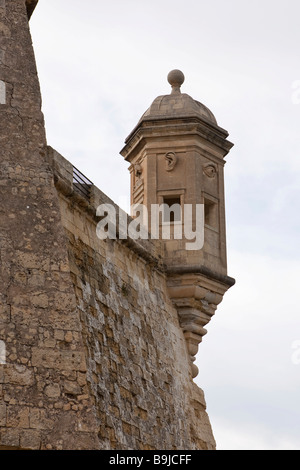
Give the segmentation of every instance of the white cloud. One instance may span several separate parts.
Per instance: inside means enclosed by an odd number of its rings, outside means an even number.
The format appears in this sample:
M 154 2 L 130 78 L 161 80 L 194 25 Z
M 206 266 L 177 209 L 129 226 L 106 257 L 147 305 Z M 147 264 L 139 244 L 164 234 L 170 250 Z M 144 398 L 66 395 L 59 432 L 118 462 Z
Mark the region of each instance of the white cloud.
M 217 446 L 217 450 L 300 450 L 299 439 L 296 437 L 290 436 L 289 440 L 286 440 L 284 436 L 277 437 L 271 434 L 269 429 L 263 426 L 262 427 L 250 425 L 247 423 L 240 427 L 234 427 L 231 421 L 224 422 L 216 420 L 213 424 Z M 219 435 L 221 439 L 217 439 Z M 218 443 L 220 440 L 220 446 Z

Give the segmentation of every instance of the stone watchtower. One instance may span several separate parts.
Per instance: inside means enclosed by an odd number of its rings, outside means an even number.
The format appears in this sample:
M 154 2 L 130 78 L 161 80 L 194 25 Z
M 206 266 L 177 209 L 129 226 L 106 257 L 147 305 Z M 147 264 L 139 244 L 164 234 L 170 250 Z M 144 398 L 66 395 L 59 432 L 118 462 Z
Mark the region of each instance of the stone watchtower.
M 159 223 L 159 230 L 150 233 L 164 241 L 164 261 L 168 275 L 168 292 L 177 310 L 191 357 L 193 378 L 199 373 L 193 362 L 198 349 L 198 345 L 206 331 L 204 327 L 210 320 L 227 289 L 234 284 L 234 279 L 227 276 L 225 214 L 224 187 L 224 158 L 233 146 L 227 139 L 229 133 L 218 125 L 215 117 L 208 108 L 187 94 L 180 92 L 185 77 L 180 70 L 172 70 L 167 77 L 172 88 L 171 93 L 156 98 L 126 140 L 121 153 L 130 164 L 131 186 L 131 204 L 143 204 L 147 209 L 147 223 L 150 228 L 154 222 L 153 212 L 157 206 L 163 208 Z M 191 244 L 190 236 L 194 236 L 195 240 Z M 190 226 L 188 231 L 186 226 L 188 222 Z M 169 232 L 165 233 L 167 227 Z

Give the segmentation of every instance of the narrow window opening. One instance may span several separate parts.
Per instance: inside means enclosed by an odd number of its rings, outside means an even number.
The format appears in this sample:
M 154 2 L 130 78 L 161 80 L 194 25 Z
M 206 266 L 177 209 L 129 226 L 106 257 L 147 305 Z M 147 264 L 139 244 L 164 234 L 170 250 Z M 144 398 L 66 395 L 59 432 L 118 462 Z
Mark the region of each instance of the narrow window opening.
M 164 208 L 163 215 L 163 221 L 166 222 L 180 222 L 182 217 L 181 212 L 181 201 L 180 196 L 167 196 L 163 198 L 163 204 L 167 206 L 168 207 Z
M 210 200 L 206 199 L 204 201 L 204 211 L 205 221 L 205 225 L 207 225 L 214 228 L 217 228 L 217 204 Z

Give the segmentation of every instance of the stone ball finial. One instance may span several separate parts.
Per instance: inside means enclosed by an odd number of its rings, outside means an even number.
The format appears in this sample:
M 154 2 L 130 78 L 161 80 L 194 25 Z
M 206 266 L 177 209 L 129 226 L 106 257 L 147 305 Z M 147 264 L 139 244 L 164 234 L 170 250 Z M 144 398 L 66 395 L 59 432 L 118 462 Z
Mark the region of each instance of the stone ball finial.
M 172 87 L 172 93 L 179 92 L 180 92 L 180 86 L 184 83 L 185 77 L 182 71 L 178 70 L 179 69 L 175 69 L 171 71 L 170 71 L 167 77 L 167 79 L 169 83 Z

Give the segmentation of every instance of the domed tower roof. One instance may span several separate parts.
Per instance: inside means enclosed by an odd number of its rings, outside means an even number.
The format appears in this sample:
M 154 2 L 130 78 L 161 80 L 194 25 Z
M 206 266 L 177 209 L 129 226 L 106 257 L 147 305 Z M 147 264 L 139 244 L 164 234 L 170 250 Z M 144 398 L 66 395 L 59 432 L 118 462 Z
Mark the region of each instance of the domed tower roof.
M 137 124 L 125 140 L 125 145 L 120 153 L 126 159 L 133 158 L 132 148 L 136 148 L 138 152 L 138 146 L 143 145 L 142 140 L 154 137 L 167 138 L 176 134 L 183 136 L 192 133 L 200 135 L 205 139 L 213 144 L 223 149 L 225 156 L 233 145 L 227 140 L 228 132 L 219 125 L 213 113 L 202 103 L 194 99 L 189 95 L 181 92 L 180 88 L 185 79 L 184 74 L 179 70 L 176 69 L 169 72 L 167 79 L 171 87 L 171 94 L 163 95 L 157 97 L 139 120 Z
M 181 92 L 180 88 L 185 79 L 184 74 L 179 70 L 172 70 L 168 75 L 167 79 L 172 88 L 171 94 L 158 96 L 147 110 L 142 116 L 139 123 L 146 120 L 155 120 L 159 119 L 196 117 L 216 126 L 218 125 L 215 117 L 211 111 L 203 104 L 195 100 L 187 94 Z

